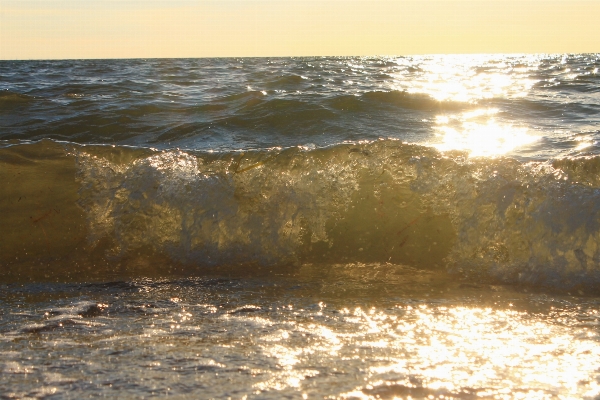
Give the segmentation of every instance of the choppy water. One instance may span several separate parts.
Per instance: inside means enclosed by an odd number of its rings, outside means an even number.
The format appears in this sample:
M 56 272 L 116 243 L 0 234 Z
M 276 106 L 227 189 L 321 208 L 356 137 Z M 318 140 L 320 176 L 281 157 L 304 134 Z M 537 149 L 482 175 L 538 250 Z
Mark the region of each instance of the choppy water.
M 444 56 L 357 58 L 28 61 L 0 63 L 0 388 L 3 397 L 125 397 L 280 398 L 598 398 L 600 392 L 598 322 L 600 283 L 600 55 Z

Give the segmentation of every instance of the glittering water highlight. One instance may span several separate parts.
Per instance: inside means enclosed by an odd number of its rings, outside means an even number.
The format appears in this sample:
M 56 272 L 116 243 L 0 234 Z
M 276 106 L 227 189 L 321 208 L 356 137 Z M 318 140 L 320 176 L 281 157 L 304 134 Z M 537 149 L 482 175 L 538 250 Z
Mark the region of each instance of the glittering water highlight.
M 3 310 L 0 341 L 3 395 L 8 398 L 105 396 L 122 397 L 293 398 L 390 399 L 399 398 L 513 399 L 596 398 L 599 390 L 598 363 L 600 344 L 598 339 L 599 299 L 514 291 L 511 287 L 453 283 L 401 266 L 341 265 L 326 267 L 307 266 L 286 276 L 243 277 L 238 276 L 168 280 L 142 280 L 96 284 L 3 286 Z
M 101 60 L 0 62 L 0 395 L 4 398 L 160 397 L 195 398 L 376 398 L 539 399 L 599 397 L 600 227 L 598 194 L 600 122 L 599 55 L 509 55 L 272 59 Z

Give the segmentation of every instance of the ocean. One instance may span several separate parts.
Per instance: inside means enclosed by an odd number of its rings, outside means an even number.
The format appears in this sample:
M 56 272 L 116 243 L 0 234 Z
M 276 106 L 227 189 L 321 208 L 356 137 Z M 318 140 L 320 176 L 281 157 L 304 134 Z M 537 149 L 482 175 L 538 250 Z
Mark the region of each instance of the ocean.
M 375 399 L 600 399 L 600 54 L 528 54 L 520 55 L 446 55 L 387 57 L 349 57 L 0 61 L 0 398 L 54 398 Z

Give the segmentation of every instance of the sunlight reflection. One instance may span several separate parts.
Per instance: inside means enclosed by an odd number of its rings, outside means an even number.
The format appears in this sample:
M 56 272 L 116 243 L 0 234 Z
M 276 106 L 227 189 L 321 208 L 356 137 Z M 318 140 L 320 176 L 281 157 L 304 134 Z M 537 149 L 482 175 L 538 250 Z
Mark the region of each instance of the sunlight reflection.
M 455 56 L 429 56 L 412 59 L 400 58 L 396 60 L 399 68 L 393 75 L 391 89 L 411 93 L 426 95 L 440 102 L 456 102 L 476 104 L 483 100 L 499 97 L 507 99 L 526 96 L 537 81 L 531 78 L 531 72 L 539 67 L 541 59 L 537 56 L 498 57 L 494 55 L 457 55 Z M 508 122 L 498 121 L 493 117 L 499 110 L 482 108 L 453 116 L 443 115 L 437 116 L 435 130 L 438 138 L 432 145 L 441 150 L 459 150 L 468 151 L 471 156 L 485 156 L 492 157 L 506 154 L 520 147 L 533 142 L 539 139 L 529 134 L 526 128 L 514 125 Z
M 593 140 L 592 140 L 588 138 L 582 138 L 584 139 L 579 139 L 579 144 L 573 149 L 576 151 L 580 151 L 593 146 L 594 144 Z
M 274 359 L 279 370 L 277 373 L 272 375 L 270 379 L 261 382 L 254 385 L 254 387 L 260 390 L 282 390 L 288 387 L 299 387 L 303 380 L 319 375 L 319 371 L 309 368 L 299 368 L 298 365 L 303 357 L 309 356 L 315 353 L 323 352 L 329 357 L 336 357 L 338 352 L 343 346 L 343 344 L 337 334 L 331 329 L 322 325 L 312 324 L 298 327 L 304 336 L 309 335 L 315 339 L 314 345 L 306 347 L 291 347 L 286 344 L 291 335 L 286 331 L 279 331 L 277 335 L 269 335 L 262 339 L 266 342 L 278 341 L 282 344 L 266 343 L 263 347 L 264 354 Z
M 288 388 L 309 389 L 316 379 L 327 379 L 327 375 L 313 366 L 330 362 L 337 379 L 354 376 L 359 370 L 363 374 L 360 381 L 350 378 L 351 385 L 338 397 L 355 399 L 398 398 L 479 398 L 514 399 L 581 398 L 584 394 L 592 399 L 600 393 L 596 380 L 600 350 L 595 326 L 569 326 L 546 317 L 533 317 L 530 312 L 512 310 L 513 304 L 508 302 L 506 310 L 488 307 L 417 305 L 399 305 L 385 309 L 356 307 L 352 309 L 341 307 L 339 311 L 327 312 L 325 306 L 320 303 L 319 311 L 311 311 L 296 322 L 276 324 L 258 339 L 262 355 L 266 356 L 261 367 L 251 371 L 261 379 L 252 385 L 257 391 L 284 390 Z M 243 321 L 258 323 L 265 327 L 269 326 L 257 318 L 247 318 Z M 587 320 L 578 309 L 572 319 L 579 316 Z M 596 310 L 588 310 L 589 316 L 595 318 Z
M 398 72 L 394 75 L 394 82 L 392 86 L 393 90 L 404 90 L 410 93 L 421 93 L 426 94 L 439 101 L 449 101 L 468 102 L 500 96 L 505 97 L 521 97 L 526 95 L 536 82 L 529 78 L 529 72 L 536 69 L 539 63 L 539 57 L 515 57 L 514 62 L 506 62 L 507 58 L 500 59 L 493 55 L 464 55 L 450 56 L 446 55 L 424 57 L 419 59 L 420 63 L 416 63 L 421 73 L 418 77 L 412 76 L 410 68 Z M 397 64 L 402 65 L 407 60 L 399 59 Z M 411 69 L 415 64 L 415 60 L 410 59 Z
M 437 117 L 435 129 L 439 142 L 432 144 L 441 151 L 454 150 L 468 151 L 471 156 L 484 156 L 491 157 L 503 155 L 520 147 L 537 141 L 538 137 L 529 134 L 526 128 L 513 126 L 510 124 L 497 122 L 493 116 L 497 113 L 497 109 L 481 109 L 450 117 L 442 115 Z M 485 117 L 485 121 L 480 120 Z
M 560 326 L 551 325 L 542 321 L 527 320 L 527 314 L 508 310 L 494 310 L 490 308 L 476 308 L 460 307 L 434 310 L 408 307 L 405 319 L 398 324 L 395 331 L 401 333 L 399 337 L 388 336 L 389 348 L 396 349 L 409 356 L 394 357 L 391 353 L 387 365 L 370 366 L 370 382 L 362 391 L 358 388 L 344 395 L 348 398 L 379 398 L 366 395 L 373 387 L 395 385 L 408 393 L 417 381 L 438 398 L 440 395 L 464 392 L 465 388 L 489 388 L 476 390 L 475 397 L 516 398 L 515 394 L 524 395 L 519 398 L 551 398 L 556 389 L 566 390 L 570 393 L 580 393 L 583 388 L 590 395 L 598 395 L 598 385 L 581 378 L 594 372 L 600 352 L 600 346 L 595 341 L 577 340 Z M 523 392 L 519 387 L 531 387 Z

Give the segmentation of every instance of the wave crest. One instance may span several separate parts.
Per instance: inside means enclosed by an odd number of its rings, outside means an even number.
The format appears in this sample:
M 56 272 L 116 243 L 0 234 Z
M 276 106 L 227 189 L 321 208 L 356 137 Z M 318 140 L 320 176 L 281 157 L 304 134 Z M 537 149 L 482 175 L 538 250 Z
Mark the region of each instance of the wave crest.
M 167 265 L 184 265 L 190 268 L 236 265 L 275 267 L 308 263 L 396 263 L 428 269 L 444 269 L 479 279 L 567 288 L 576 286 L 594 289 L 600 280 L 600 193 L 595 172 L 600 162 L 595 158 L 561 160 L 545 163 L 522 163 L 510 158 L 488 159 L 468 158 L 464 152 L 441 153 L 433 149 L 392 140 L 382 140 L 368 143 L 344 144 L 323 148 L 299 147 L 248 152 L 210 153 L 68 145 L 68 152 L 56 150 L 63 146 L 49 141 L 0 149 L 4 175 L 18 169 L 31 179 L 43 170 L 46 177 L 57 175 L 55 191 L 47 194 L 56 210 L 69 209 L 69 198 L 75 198 L 79 208 L 72 218 L 62 213 L 35 211 L 39 200 L 29 202 L 27 208 L 15 197 L 33 194 L 38 187 L 32 182 L 17 186 L 21 192 L 3 196 L 3 210 L 17 218 L 30 218 L 28 224 L 3 233 L 3 265 L 13 264 L 16 257 L 31 263 L 32 258 L 53 264 L 52 258 L 66 260 L 64 250 L 72 239 L 70 257 L 79 264 L 98 264 L 97 259 L 113 264 L 142 259 L 160 269 Z M 61 235 L 67 222 L 84 237 L 87 244 L 81 244 L 79 236 Z M 25 243 L 17 239 L 36 234 L 38 239 Z M 66 199 L 57 195 L 60 191 L 77 194 Z M 59 255 L 52 256 L 53 247 L 64 252 Z

